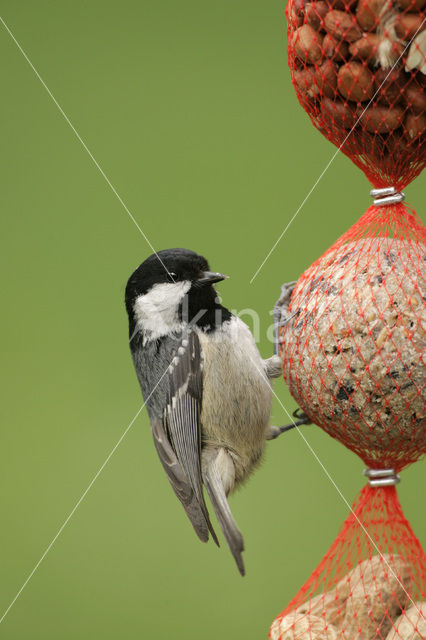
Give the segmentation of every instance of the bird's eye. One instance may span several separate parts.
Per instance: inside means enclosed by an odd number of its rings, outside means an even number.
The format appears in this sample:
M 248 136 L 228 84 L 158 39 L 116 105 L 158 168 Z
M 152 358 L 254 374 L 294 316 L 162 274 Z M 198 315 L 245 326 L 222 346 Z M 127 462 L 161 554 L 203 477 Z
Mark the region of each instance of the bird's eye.
M 178 276 L 177 275 L 175 272 L 169 272 L 168 274 L 171 280 L 176 280 Z

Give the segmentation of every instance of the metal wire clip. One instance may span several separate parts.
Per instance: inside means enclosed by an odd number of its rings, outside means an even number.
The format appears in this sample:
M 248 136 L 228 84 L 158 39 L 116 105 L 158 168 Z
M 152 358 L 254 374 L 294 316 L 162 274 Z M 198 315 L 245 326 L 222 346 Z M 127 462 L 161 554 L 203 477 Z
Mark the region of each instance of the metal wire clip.
M 374 205 L 381 206 L 391 204 L 396 204 L 402 202 L 405 198 L 405 194 L 402 192 L 398 192 L 393 186 L 385 188 L 377 189 L 371 189 L 370 194 L 374 199 Z
M 400 476 L 396 474 L 394 469 L 371 469 L 367 468 L 363 470 L 363 474 L 369 478 L 369 485 L 372 487 L 394 486 L 400 482 Z

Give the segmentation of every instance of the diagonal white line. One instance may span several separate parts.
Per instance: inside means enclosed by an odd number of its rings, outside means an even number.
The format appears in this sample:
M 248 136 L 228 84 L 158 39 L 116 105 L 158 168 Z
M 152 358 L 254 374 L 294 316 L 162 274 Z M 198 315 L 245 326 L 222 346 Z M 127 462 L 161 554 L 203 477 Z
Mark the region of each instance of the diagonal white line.
M 414 39 L 421 30 L 426 20 L 425 18 L 405 47 L 401 54 L 394 64 L 390 69 L 388 73 L 360 115 L 355 123 L 346 136 L 343 141 L 334 153 L 324 169 L 288 223 L 272 247 L 269 252 L 252 277 L 250 283 L 251 285 L 277 246 L 298 214 L 317 186 L 339 153 L 341 149 L 348 139 L 379 92 L 389 76 L 397 65 Z
M 99 476 L 126 435 L 144 407 L 144 405 L 142 405 L 122 435 L 92 479 L 88 486 L 83 493 L 59 529 L 34 567 L 17 593 L 5 611 L 0 619 L 0 625 L 17 600 L 28 583 L 53 546 L 60 535 L 84 499 Z
M 2 17 L 0 15 L 0 21 L 34 73 L 54 103 L 57 108 L 96 167 L 117 199 L 124 209 L 144 239 L 158 259 L 169 276 L 174 280 L 166 266 L 156 251 L 148 238 L 115 188 L 76 129 L 39 73 L 19 43 Z
M 152 390 L 131 421 L 100 467 L 83 493 L 55 535 L 34 567 L 17 593 L 5 611 L 0 619 L 1 624 L 41 564 L 53 546 L 92 487 L 125 437 L 143 409 L 163 379 L 169 368 L 169 364 L 157 382 Z

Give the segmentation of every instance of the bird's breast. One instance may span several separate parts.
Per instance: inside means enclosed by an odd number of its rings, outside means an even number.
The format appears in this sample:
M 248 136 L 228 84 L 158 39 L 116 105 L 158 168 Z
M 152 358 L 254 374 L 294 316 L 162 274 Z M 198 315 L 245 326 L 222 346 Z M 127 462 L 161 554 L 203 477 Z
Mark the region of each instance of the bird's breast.
M 238 318 L 232 317 L 230 321 L 225 322 L 216 331 L 206 334 L 200 331 L 199 335 L 203 357 L 203 390 L 201 420 L 204 444 L 223 446 L 240 457 L 243 465 L 253 466 L 260 457 L 265 442 L 265 432 L 269 424 L 272 396 L 272 391 L 270 383 L 266 376 L 264 364 L 251 333 L 246 325 Z

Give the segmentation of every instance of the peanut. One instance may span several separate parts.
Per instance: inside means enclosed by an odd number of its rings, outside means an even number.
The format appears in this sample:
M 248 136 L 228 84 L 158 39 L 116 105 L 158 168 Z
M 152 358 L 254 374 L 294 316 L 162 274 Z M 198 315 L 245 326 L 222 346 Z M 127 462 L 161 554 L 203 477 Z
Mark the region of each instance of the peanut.
M 378 102 L 394 106 L 396 104 L 402 99 L 405 92 L 405 86 L 407 78 L 403 71 L 399 69 L 390 70 L 379 68 L 375 73 L 375 90 L 377 94 L 375 98 Z
M 346 62 L 349 52 L 348 43 L 342 40 L 338 41 L 332 35 L 327 33 L 324 38 L 323 43 L 323 51 L 324 55 L 328 58 L 333 58 L 334 61 L 339 62 Z
M 364 31 L 370 31 L 375 29 L 379 21 L 380 14 L 387 0 L 359 0 L 356 11 L 356 17 L 359 24 Z
M 305 20 L 313 29 L 318 30 L 324 28 L 324 18 L 328 11 L 328 7 L 326 3 L 321 0 L 317 0 L 319 1 L 306 4 L 305 9 Z
M 314 67 L 307 67 L 302 70 L 295 70 L 293 74 L 294 81 L 296 85 L 299 90 L 304 96 L 308 96 L 309 98 L 313 98 L 319 95 L 319 90 L 316 84 L 315 73 Z
M 386 640 L 421 640 L 426 638 L 426 602 L 416 602 L 414 606 L 412 606 L 401 615 L 397 619 L 394 623 L 393 627 L 386 638 Z
M 412 139 L 422 136 L 426 131 L 426 115 L 423 113 L 415 113 L 409 112 L 406 117 L 404 127 L 408 135 Z
M 402 40 L 408 40 L 413 37 L 419 30 L 425 18 L 424 14 L 405 13 L 407 14 L 399 14 L 395 26 L 396 33 Z
M 294 49 L 297 56 L 303 61 L 314 64 L 320 60 L 322 56 L 322 52 L 321 48 L 323 36 L 318 33 L 310 25 L 303 25 L 295 31 L 293 39 Z
M 349 47 L 349 52 L 353 57 L 362 59 L 367 60 L 371 59 L 376 56 L 379 43 L 381 39 L 377 34 L 369 33 L 364 33 L 359 40 L 352 43 Z
M 294 4 L 289 7 L 288 16 L 288 23 L 290 27 L 292 30 L 303 25 L 303 16 L 299 14 L 296 12 Z
M 293 9 L 297 16 L 298 15 L 303 14 L 305 5 L 307 4 L 308 0 L 294 0 L 292 5 Z
M 370 70 L 360 63 L 354 62 L 348 62 L 339 69 L 338 76 L 338 89 L 342 96 L 351 101 L 362 102 L 371 99 L 374 93 L 374 77 Z
M 337 76 L 338 68 L 331 60 L 327 60 L 319 67 L 318 67 L 315 73 L 315 81 L 320 93 L 330 98 L 335 98 L 337 93 Z
M 345 602 L 349 594 L 349 586 L 344 584 L 340 590 L 338 587 L 331 591 L 320 594 L 301 605 L 297 608 L 297 612 L 316 616 L 320 618 L 324 616 L 328 623 L 339 629 L 343 621 L 345 614 Z
M 344 40 L 348 42 L 352 42 L 357 40 L 361 37 L 362 33 L 356 21 L 354 16 L 343 11 L 333 10 L 328 12 L 324 20 L 325 30 L 338 40 Z
M 411 569 L 400 556 L 387 555 L 383 557 L 375 556 L 365 561 L 348 574 L 347 578 L 350 582 L 350 593 L 346 602 L 346 614 L 343 623 L 344 637 L 348 640 L 371 640 L 378 637 L 385 638 L 392 626 L 392 621 L 404 607 L 407 602 L 412 583 Z
M 363 127 L 368 131 L 374 133 L 386 133 L 395 129 L 401 126 L 404 112 L 402 108 L 398 107 L 389 108 L 376 106 L 377 107 L 370 107 L 364 111 L 360 106 L 358 113 L 362 127 Z
M 426 110 L 426 92 L 424 88 L 419 86 L 414 82 L 404 87 L 404 97 L 408 106 L 409 106 L 415 111 L 422 111 Z
M 328 624 L 324 619 L 311 615 L 300 613 L 294 611 L 280 619 L 279 618 L 274 621 L 270 629 L 269 640 L 291 640 L 307 638 L 314 638 L 317 640 L 337 640 L 338 636 L 337 632 L 332 625 Z
M 337 100 L 332 100 L 326 97 L 324 97 L 321 102 L 322 114 L 324 120 L 327 125 L 333 129 L 337 128 L 342 129 L 350 129 L 356 124 L 356 112 L 350 104 L 341 102 Z

